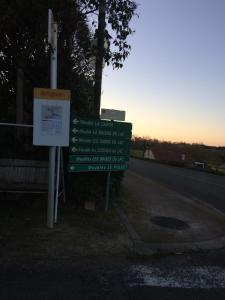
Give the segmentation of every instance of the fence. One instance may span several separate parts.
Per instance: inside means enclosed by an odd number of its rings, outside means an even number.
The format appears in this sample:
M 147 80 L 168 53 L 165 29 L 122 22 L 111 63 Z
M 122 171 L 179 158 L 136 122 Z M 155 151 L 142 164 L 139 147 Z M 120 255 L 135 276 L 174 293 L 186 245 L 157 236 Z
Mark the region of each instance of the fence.
M 30 192 L 34 193 L 41 192 L 47 192 L 48 174 L 48 149 L 45 147 L 32 146 L 32 125 L 16 124 L 0 123 L 0 138 L 1 142 L 0 151 L 0 192 L 4 191 L 13 192 Z

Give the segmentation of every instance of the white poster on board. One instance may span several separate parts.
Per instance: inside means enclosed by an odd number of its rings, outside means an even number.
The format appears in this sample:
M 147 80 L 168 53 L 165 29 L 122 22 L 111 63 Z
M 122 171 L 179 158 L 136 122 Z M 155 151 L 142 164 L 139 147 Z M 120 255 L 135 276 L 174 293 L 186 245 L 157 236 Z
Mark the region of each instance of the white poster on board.
M 63 108 L 60 104 L 56 105 L 43 104 L 41 108 L 41 134 L 44 135 L 50 135 L 50 136 L 54 135 L 58 136 L 62 135 L 62 130 L 63 112 Z
M 33 145 L 52 146 L 69 146 L 70 107 L 70 92 L 66 90 L 39 89 L 38 89 L 34 89 L 34 98 L 33 121 Z

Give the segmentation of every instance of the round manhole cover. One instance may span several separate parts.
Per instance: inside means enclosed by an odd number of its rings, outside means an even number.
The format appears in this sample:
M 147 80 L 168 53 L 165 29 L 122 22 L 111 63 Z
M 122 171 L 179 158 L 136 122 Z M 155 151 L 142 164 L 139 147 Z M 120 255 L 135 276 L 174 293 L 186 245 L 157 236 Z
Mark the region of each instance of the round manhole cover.
M 150 219 L 152 223 L 159 226 L 164 227 L 171 229 L 178 230 L 184 230 L 189 228 L 189 224 L 183 221 L 176 218 L 167 217 L 163 216 L 154 216 Z

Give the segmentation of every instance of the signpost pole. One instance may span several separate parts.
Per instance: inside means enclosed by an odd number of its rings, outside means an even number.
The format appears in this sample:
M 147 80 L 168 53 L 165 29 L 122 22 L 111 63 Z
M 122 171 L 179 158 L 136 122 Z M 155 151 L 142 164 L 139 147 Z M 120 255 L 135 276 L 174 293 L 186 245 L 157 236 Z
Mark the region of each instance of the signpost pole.
M 51 60 L 50 71 L 51 89 L 56 89 L 57 87 L 57 25 L 54 21 L 53 15 L 51 10 L 49 10 L 48 13 L 48 38 L 49 42 L 51 45 Z M 54 209 L 55 187 L 55 164 L 56 148 L 55 146 L 51 146 L 49 150 L 49 171 L 48 192 L 48 197 L 47 218 L 47 225 L 50 229 L 54 227 Z
M 57 147 L 57 156 L 56 154 L 57 159 L 56 162 L 57 160 L 57 165 L 56 182 L 56 188 L 55 199 L 54 218 L 54 222 L 57 223 L 58 215 L 58 209 L 59 187 L 60 168 L 61 158 L 61 147 Z
M 107 212 L 109 208 L 109 204 L 110 190 L 110 182 L 111 172 L 108 172 L 107 175 L 106 190 L 106 196 L 105 211 Z
M 63 169 L 64 164 L 63 159 L 63 153 L 64 152 L 60 151 L 60 160 L 61 166 L 60 170 L 61 170 L 62 181 L 63 195 L 63 199 L 64 203 L 66 202 L 66 198 L 65 187 L 64 170 Z

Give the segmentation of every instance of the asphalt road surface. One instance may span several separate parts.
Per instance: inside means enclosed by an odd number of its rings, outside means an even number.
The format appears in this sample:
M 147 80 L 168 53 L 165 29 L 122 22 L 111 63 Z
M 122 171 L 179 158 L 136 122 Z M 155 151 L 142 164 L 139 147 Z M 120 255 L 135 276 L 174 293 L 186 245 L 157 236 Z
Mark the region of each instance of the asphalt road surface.
M 137 300 L 141 299 L 164 300 L 168 299 L 175 300 L 211 300 L 224 299 L 225 291 L 225 272 L 224 251 L 218 251 L 206 254 L 186 255 L 139 259 L 135 258 L 131 259 L 106 258 L 97 257 L 89 258 L 73 258 L 70 264 L 47 262 L 45 264 L 6 266 L 0 268 L 0 300 L 11 299 L 60 299 L 64 300 L 73 299 L 94 299 Z
M 207 173 L 201 171 L 182 168 L 146 161 L 135 159 L 131 159 L 129 169 L 132 171 L 156 181 L 161 184 L 166 186 L 171 189 L 181 194 L 194 200 L 198 199 L 205 202 L 218 209 L 225 213 L 225 176 L 221 176 Z

